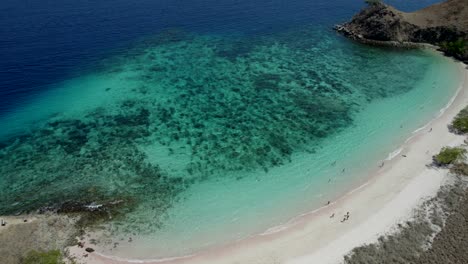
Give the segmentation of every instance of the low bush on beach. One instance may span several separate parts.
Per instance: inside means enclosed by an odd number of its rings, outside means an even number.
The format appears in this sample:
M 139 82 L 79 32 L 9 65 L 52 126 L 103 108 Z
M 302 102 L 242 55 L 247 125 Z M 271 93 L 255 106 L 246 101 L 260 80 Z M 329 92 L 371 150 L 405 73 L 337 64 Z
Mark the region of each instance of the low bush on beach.
M 460 175 L 468 176 L 468 164 L 464 163 L 456 163 L 450 170 L 451 172 L 455 174 Z
M 458 134 L 463 134 L 468 133 L 468 107 L 466 108 L 464 108 L 455 118 L 449 128 L 450 128 L 450 130 Z
M 444 147 L 439 153 L 433 157 L 433 160 L 436 166 L 445 166 L 453 164 L 465 158 L 466 154 L 466 150 L 462 148 L 458 147 Z
M 421 246 L 426 242 L 433 232 L 430 225 L 422 221 L 420 222 L 408 222 L 401 226 L 398 233 L 387 236 L 383 236 L 379 237 L 378 242 L 373 244 L 364 245 L 353 249 L 351 254 L 344 256 L 344 264 L 391 264 L 416 263 Z
M 65 264 L 62 260 L 62 255 L 60 251 L 58 250 L 53 250 L 45 252 L 40 252 L 34 250 L 29 252 L 22 262 L 24 264 Z
M 447 54 L 453 56 L 463 56 L 468 48 L 468 42 L 463 39 L 458 39 L 458 40 L 450 42 L 442 42 L 440 46 L 443 51 Z

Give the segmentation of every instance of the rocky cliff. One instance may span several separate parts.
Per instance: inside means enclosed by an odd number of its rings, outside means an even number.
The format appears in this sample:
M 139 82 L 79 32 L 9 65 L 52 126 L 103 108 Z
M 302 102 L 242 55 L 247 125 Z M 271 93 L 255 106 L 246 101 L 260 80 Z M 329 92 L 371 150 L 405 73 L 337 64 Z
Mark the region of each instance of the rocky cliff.
M 442 3 L 434 5 L 412 13 L 405 13 L 381 2 L 373 1 L 365 8 L 357 14 L 348 22 L 335 27 L 336 30 L 351 38 L 364 43 L 408 47 L 423 46 L 421 45 L 430 44 L 438 46 L 447 53 L 462 60 L 468 60 L 468 0 L 449 0 Z

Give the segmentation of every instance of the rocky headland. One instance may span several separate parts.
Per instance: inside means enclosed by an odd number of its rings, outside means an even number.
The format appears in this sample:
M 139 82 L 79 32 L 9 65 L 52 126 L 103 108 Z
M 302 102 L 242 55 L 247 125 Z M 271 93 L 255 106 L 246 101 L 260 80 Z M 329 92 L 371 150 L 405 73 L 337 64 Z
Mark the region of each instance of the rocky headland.
M 403 12 L 378 0 L 366 0 L 368 6 L 355 15 L 349 22 L 335 26 L 335 29 L 351 39 L 367 44 L 391 46 L 408 48 L 430 46 L 434 46 L 438 47 L 447 54 L 465 62 L 468 61 L 468 0 L 450 0 L 410 13 Z

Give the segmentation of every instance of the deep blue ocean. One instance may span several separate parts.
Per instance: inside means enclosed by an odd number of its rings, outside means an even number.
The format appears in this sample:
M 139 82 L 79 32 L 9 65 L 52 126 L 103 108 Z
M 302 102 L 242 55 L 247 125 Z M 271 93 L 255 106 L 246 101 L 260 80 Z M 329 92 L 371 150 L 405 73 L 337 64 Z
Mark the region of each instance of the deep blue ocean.
M 0 6 L 0 116 L 57 82 L 91 71 L 101 59 L 124 50 L 146 37 L 157 34 L 165 29 L 174 28 L 199 33 L 236 34 L 266 34 L 305 24 L 317 24 L 329 29 L 338 21 L 344 21 L 348 19 L 365 4 L 360 0 L 315 1 L 305 0 L 182 0 L 169 1 L 165 0 L 101 0 L 97 1 L 85 0 L 76 1 L 72 0 L 2 0 Z M 412 11 L 436 2 L 438 0 L 389 0 L 388 3 L 406 11 Z

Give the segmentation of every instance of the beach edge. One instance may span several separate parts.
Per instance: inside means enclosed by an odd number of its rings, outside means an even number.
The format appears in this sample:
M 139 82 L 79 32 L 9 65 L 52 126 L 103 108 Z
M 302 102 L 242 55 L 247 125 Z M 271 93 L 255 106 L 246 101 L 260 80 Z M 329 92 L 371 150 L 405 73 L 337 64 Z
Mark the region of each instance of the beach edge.
M 432 161 L 432 156 L 445 146 L 454 146 L 463 143 L 464 137 L 450 133 L 447 127 L 458 112 L 468 105 L 468 72 L 467 65 L 457 61 L 460 74 L 460 86 L 450 103 L 441 112 L 439 116 L 429 122 L 425 129 L 418 129 L 401 147 L 401 152 L 393 159 L 388 161 L 362 186 L 353 190 L 328 206 L 296 218 L 290 226 L 277 232 L 255 236 L 248 239 L 236 242 L 225 247 L 202 252 L 198 254 L 179 258 L 136 260 L 112 257 L 96 253 L 90 254 L 86 259 L 82 258 L 81 250 L 76 246 L 68 249 L 72 255 L 81 261 L 98 264 L 109 263 L 213 263 L 221 264 L 236 263 L 286 263 L 294 264 L 317 263 L 339 263 L 353 248 L 376 241 L 379 236 L 388 232 L 400 222 L 411 219 L 413 211 L 426 199 L 434 196 L 446 180 L 447 170 L 438 170 L 425 166 Z M 350 211 L 350 219 L 341 224 L 342 217 Z M 430 133 L 428 127 L 432 128 Z

